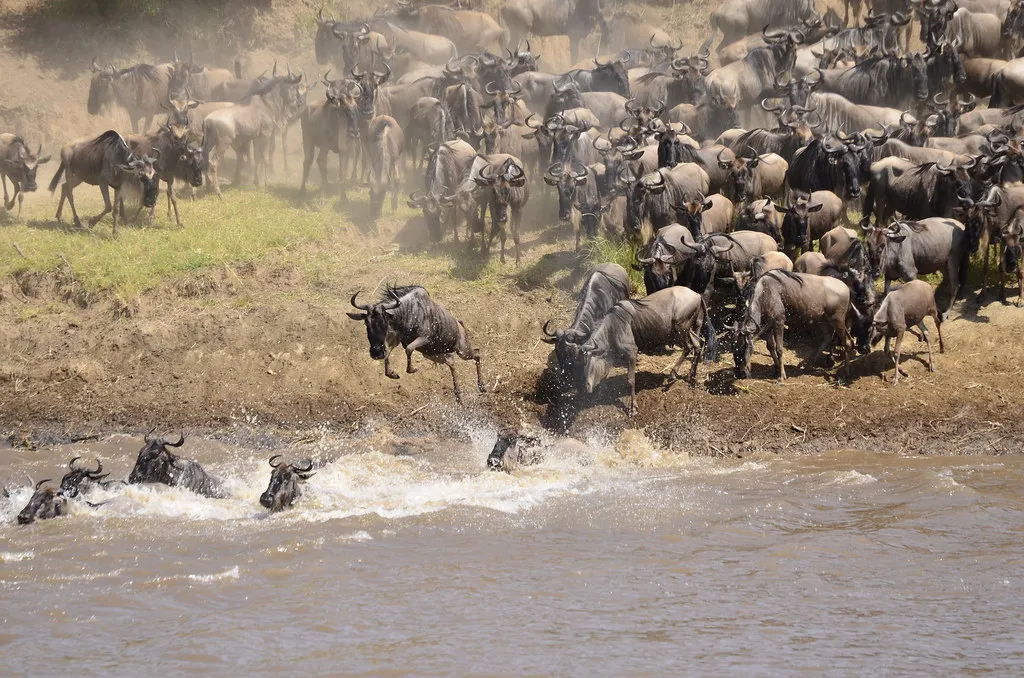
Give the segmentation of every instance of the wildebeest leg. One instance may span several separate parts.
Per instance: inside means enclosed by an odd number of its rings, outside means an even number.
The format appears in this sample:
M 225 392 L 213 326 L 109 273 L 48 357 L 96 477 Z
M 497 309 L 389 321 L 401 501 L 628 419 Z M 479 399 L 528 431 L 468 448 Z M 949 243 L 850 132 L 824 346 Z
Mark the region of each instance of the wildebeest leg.
M 628 413 L 630 417 L 634 416 L 638 411 L 636 403 L 635 383 L 636 363 L 636 356 L 631 356 L 629 363 L 627 366 L 627 379 L 630 390 L 630 403 Z
M 15 203 L 12 197 L 9 201 L 8 194 L 6 178 L 6 174 L 0 173 L 0 182 L 3 186 L 3 196 L 5 208 L 9 212 Z M 13 184 L 13 178 L 12 181 Z
M 118 214 L 119 208 L 122 213 L 122 220 L 123 218 L 123 213 L 124 205 L 120 187 L 115 187 L 114 192 L 114 208 L 112 216 L 113 224 L 113 235 L 117 237 L 118 219 Z
M 451 372 L 455 397 L 457 403 L 462 404 L 462 399 L 455 368 L 454 356 L 451 352 L 444 355 L 444 362 L 449 368 Z
M 898 328 L 895 342 L 895 346 L 893 360 L 895 368 L 893 379 L 893 385 L 897 385 L 900 375 L 907 376 L 907 374 L 900 366 L 900 362 L 902 342 L 904 335 L 904 330 Z
M 390 359 L 391 353 L 395 347 L 393 346 L 388 346 L 385 353 L 384 362 L 385 372 L 386 376 L 392 379 L 399 379 L 400 377 L 397 372 L 394 371 L 390 364 Z
M 978 299 L 982 298 L 988 286 L 989 278 L 989 259 L 992 243 L 987 243 L 985 247 L 983 263 L 983 272 L 982 287 L 978 294 Z
M 785 370 L 784 361 L 783 343 L 784 339 L 784 323 L 779 322 L 775 325 L 771 339 L 772 345 L 768 347 L 772 354 L 776 367 L 777 374 L 780 381 L 785 381 L 787 377 Z
M 341 153 L 339 153 L 338 161 L 339 163 L 339 172 L 338 176 L 339 182 L 339 200 L 343 203 L 347 203 L 347 196 L 344 177 L 345 171 L 344 169 L 345 159 Z M 326 177 L 322 173 L 322 183 L 321 190 L 324 191 L 326 184 Z M 327 158 L 325 158 L 323 164 L 322 172 L 326 170 L 327 162 Z
M 935 372 L 932 349 L 931 347 L 930 336 L 927 331 L 927 329 L 923 329 L 923 339 L 926 343 L 928 356 L 928 368 L 929 372 Z
M 20 222 L 21 218 L 24 196 L 24 191 L 19 190 L 21 189 L 20 184 L 14 182 L 14 190 L 18 200 L 18 209 L 16 219 Z
M 426 337 L 418 337 L 409 344 L 405 346 L 405 350 L 407 357 L 407 364 L 406 373 L 411 374 L 417 372 L 418 368 L 413 367 L 412 356 L 413 352 L 420 349 L 423 346 L 428 343 L 429 339 Z
M 516 209 L 511 216 L 512 226 L 512 233 L 515 246 L 516 260 L 515 264 L 518 269 L 520 263 L 520 233 L 521 213 L 520 209 Z
M 101 184 L 100 187 L 101 192 L 104 202 L 105 209 L 98 215 L 89 220 L 90 227 L 94 227 L 104 216 L 112 211 L 112 206 L 109 194 L 109 187 L 105 184 Z M 118 195 L 118 191 L 115 188 L 115 200 Z M 116 231 L 116 213 L 115 215 L 114 220 L 115 226 L 115 233 Z
M 168 211 L 168 218 L 170 218 L 170 213 L 171 207 L 173 204 L 174 215 L 176 222 L 179 227 L 182 225 L 181 222 L 176 197 L 173 190 L 173 179 L 167 181 Z
M 61 204 L 58 209 L 57 219 L 60 221 L 60 208 L 62 207 L 65 196 L 72 211 L 74 227 L 81 229 L 83 225 L 77 212 L 73 196 L 73 187 L 70 182 L 66 182 L 63 186 Z

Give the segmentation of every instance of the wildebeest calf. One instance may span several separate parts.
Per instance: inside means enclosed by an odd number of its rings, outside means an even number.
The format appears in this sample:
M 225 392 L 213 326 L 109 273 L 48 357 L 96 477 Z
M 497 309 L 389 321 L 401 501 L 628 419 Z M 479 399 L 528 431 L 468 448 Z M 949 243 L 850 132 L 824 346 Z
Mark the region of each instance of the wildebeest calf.
M 41 144 L 36 152 L 32 153 L 30 149 L 21 137 L 11 134 L 5 133 L 0 135 L 0 182 L 3 186 L 4 206 L 8 213 L 13 207 L 16 198 L 18 202 L 18 220 L 21 216 L 21 210 L 25 192 L 33 192 L 37 189 L 36 178 L 38 166 L 49 162 L 50 156 L 41 156 L 42 149 Z M 13 187 L 13 194 L 8 199 L 7 181 L 9 177 Z
M 924 318 L 930 316 L 935 322 L 939 340 L 940 353 L 945 352 L 941 330 L 942 321 L 935 302 L 934 291 L 929 283 L 918 280 L 913 280 L 891 291 L 885 298 L 873 318 L 870 339 L 871 344 L 875 345 L 884 337 L 885 341 L 884 352 L 894 365 L 893 385 L 898 383 L 900 375 L 907 376 L 899 365 L 903 336 L 909 326 L 917 325 L 921 328 L 922 336 L 928 347 L 929 371 L 935 372 L 929 334 L 923 323 Z M 896 337 L 895 348 L 895 357 L 890 351 L 890 341 L 891 337 Z
M 412 353 L 419 350 L 428 360 L 447 365 L 451 372 L 456 400 L 461 403 L 461 394 L 455 370 L 454 357 L 475 361 L 478 387 L 481 393 L 485 392 L 479 349 L 473 347 L 468 332 L 462 322 L 457 320 L 441 305 L 433 301 L 422 286 L 407 286 L 387 289 L 379 302 L 371 305 L 359 305 L 357 301 L 358 292 L 351 297 L 351 304 L 360 311 L 347 313 L 351 319 L 364 322 L 370 346 L 370 355 L 375 360 L 384 360 L 385 375 L 397 380 L 399 376 L 392 368 L 389 361 L 391 350 L 401 343 L 407 355 L 407 374 L 417 372 L 412 363 Z
M 689 379 L 692 387 L 696 384 L 697 368 L 701 353 L 701 331 L 705 338 L 704 353 L 706 358 L 714 352 L 714 330 L 708 318 L 707 308 L 701 296 L 692 290 L 676 286 L 656 292 L 642 299 L 621 301 L 608 313 L 583 347 L 586 392 L 591 395 L 613 366 L 626 367 L 630 393 L 629 415 L 636 414 L 635 375 L 638 353 L 660 349 L 670 344 L 684 348 L 671 371 L 673 378 L 678 378 L 678 369 L 690 350 L 693 356 Z
M 149 483 L 159 483 L 174 487 L 180 487 L 203 496 L 213 498 L 222 498 L 226 496 L 219 481 L 209 475 L 197 462 L 184 459 L 172 453 L 167 447 L 181 447 L 185 440 L 183 436 L 176 442 L 168 442 L 161 438 L 150 439 L 148 433 L 144 440 L 146 444 L 140 452 L 128 479 L 128 484 Z

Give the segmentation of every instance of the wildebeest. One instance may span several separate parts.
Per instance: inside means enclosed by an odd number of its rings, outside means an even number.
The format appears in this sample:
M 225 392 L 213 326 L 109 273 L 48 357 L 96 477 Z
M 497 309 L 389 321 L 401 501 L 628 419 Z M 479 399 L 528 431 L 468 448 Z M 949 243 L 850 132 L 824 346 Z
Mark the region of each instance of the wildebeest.
M 942 318 L 947 316 L 966 281 L 970 250 L 967 233 L 961 223 L 953 219 L 938 217 L 933 217 L 916 221 L 898 221 L 887 227 L 869 227 L 868 232 L 868 253 L 871 265 L 873 279 L 883 275 L 886 292 L 893 280 L 915 280 L 919 275 L 939 272 L 943 274 L 943 285 L 948 286 L 949 300 Z
M 1024 226 L 1022 222 L 1024 216 L 1018 208 L 1011 221 L 1000 231 L 1002 250 L 999 261 L 999 280 L 1000 298 L 1002 302 L 1006 304 L 1006 295 L 1005 282 L 1008 275 L 1016 278 L 1018 289 L 1018 299 L 1015 305 L 1019 308 L 1024 306 L 1024 256 L 1022 256 L 1022 240 L 1024 240 Z
M 63 515 L 67 510 L 67 499 L 56 489 L 52 487 L 42 488 L 44 484 L 48 483 L 52 479 L 45 479 L 36 483 L 33 494 L 28 503 L 17 516 L 18 523 L 22 525 L 30 524 L 36 520 L 49 519 Z
M 750 359 L 755 339 L 765 336 L 769 351 L 773 359 L 777 377 L 783 382 L 786 378 L 783 351 L 784 332 L 787 321 L 797 317 L 821 326 L 824 339 L 815 355 L 820 356 L 833 342 L 837 334 L 843 348 L 845 372 L 849 373 L 849 359 L 853 349 L 850 331 L 857 314 L 848 286 L 835 278 L 774 270 L 766 273 L 758 280 L 741 322 L 737 325 L 734 352 L 737 378 L 750 378 Z
M 926 317 L 931 317 L 935 323 L 938 336 L 940 353 L 944 352 L 944 344 L 941 330 L 942 318 L 937 309 L 934 291 L 929 283 L 914 279 L 890 291 L 886 296 L 873 317 L 870 333 L 870 344 L 875 345 L 884 338 L 885 342 L 884 350 L 886 357 L 894 364 L 893 385 L 897 384 L 901 375 L 907 376 L 905 372 L 899 365 L 903 338 L 907 328 L 916 325 L 921 329 L 922 339 L 926 342 L 928 353 L 928 368 L 930 372 L 935 372 L 929 334 L 923 322 Z M 890 351 L 890 339 L 895 337 L 895 357 Z
M 392 37 L 395 49 L 407 52 L 419 61 L 430 64 L 443 65 L 459 55 L 457 49 L 452 41 L 442 36 L 406 29 L 389 22 L 384 22 Z
M 719 166 L 723 169 L 728 169 L 730 176 L 727 186 L 728 196 L 735 203 L 744 204 L 754 196 L 766 196 L 780 197 L 785 191 L 785 179 L 789 164 L 777 154 L 771 153 L 760 156 L 749 148 L 750 154 L 743 156 L 737 155 L 730 163 L 718 158 Z
M 273 455 L 269 460 L 269 465 L 273 469 L 267 489 L 260 497 L 260 504 L 272 512 L 277 512 L 291 507 L 302 495 L 302 485 L 314 474 L 312 471 L 313 465 L 311 461 L 307 461 L 305 466 L 274 461 L 281 458 L 281 455 Z
M 766 25 L 785 26 L 798 25 L 804 20 L 814 18 L 815 12 L 813 0 L 727 0 L 712 12 L 710 20 L 711 27 L 722 32 L 723 38 L 718 49 L 760 29 Z
M 549 331 L 550 320 L 544 324 L 542 341 L 553 345 L 562 381 L 574 383 L 580 391 L 584 390 L 581 347 L 587 341 L 598 324 L 616 303 L 630 298 L 630 284 L 627 272 L 617 264 L 607 263 L 596 266 L 586 278 L 582 286 L 576 311 L 572 323 L 564 330 Z
M 211 68 L 193 63 L 191 56 L 189 62 L 172 62 L 172 68 L 185 76 L 170 84 L 168 91 L 169 99 L 179 99 L 186 95 L 201 101 L 214 101 L 213 94 L 216 87 L 222 83 L 235 79 L 235 73 L 230 70 L 222 68 Z
M 117 234 L 118 217 L 123 205 L 123 190 L 131 181 L 139 181 L 142 189 L 142 206 L 149 208 L 155 207 L 158 194 L 158 176 L 154 168 L 154 160 L 148 156 L 136 157 L 124 140 L 116 131 L 109 130 L 97 137 L 65 146 L 61 150 L 61 163 L 49 186 L 51 194 L 55 191 L 63 174 L 64 182 L 55 220 L 60 221 L 65 199 L 72 209 L 75 227 L 82 227 L 74 202 L 73 193 L 75 187 L 81 183 L 99 186 L 104 202 L 104 211 L 89 220 L 90 228 L 108 213 L 113 212 L 113 234 Z M 114 187 L 114 199 L 112 204 L 109 195 L 109 187 Z
M 485 161 L 473 174 L 472 180 L 487 193 L 492 223 L 490 233 L 483 238 L 482 252 L 487 256 L 494 238 L 498 235 L 500 243 L 500 262 L 505 263 L 505 247 L 507 235 L 506 224 L 509 224 L 515 247 L 515 265 L 520 266 L 520 228 L 523 209 L 529 198 L 529 186 L 522 161 L 515 157 L 507 154 L 492 154 L 480 157 Z
M 766 43 L 765 47 L 755 49 L 750 52 L 740 61 L 734 62 L 711 72 L 706 79 L 707 96 L 725 101 L 732 107 L 742 107 L 759 101 L 766 96 L 770 96 L 775 91 L 775 81 L 778 75 L 791 69 L 795 56 L 795 47 L 803 41 L 803 33 L 795 32 L 776 31 L 769 34 L 766 29 L 762 34 Z
M 139 157 L 152 156 L 156 158 L 154 165 L 158 181 L 162 180 L 167 183 L 168 218 L 170 218 L 172 207 L 177 226 L 182 226 L 174 190 L 174 181 L 179 178 L 195 188 L 201 186 L 203 181 L 203 156 L 202 149 L 189 143 L 188 127 L 161 125 L 157 133 L 152 135 L 128 135 L 126 141 L 134 154 Z M 155 208 L 155 204 L 150 210 L 151 217 Z
M 397 0 L 398 12 L 396 19 L 404 25 L 430 34 L 443 36 L 452 41 L 462 55 L 483 52 L 489 49 L 499 49 L 509 44 L 507 38 L 508 32 L 489 15 L 479 11 L 457 10 L 435 4 L 416 6 L 406 0 Z
M 485 392 L 479 349 L 473 347 L 466 327 L 441 305 L 431 299 L 427 291 L 422 286 L 388 287 L 378 303 L 362 306 L 357 302 L 358 292 L 351 297 L 351 304 L 360 312 L 348 312 L 348 318 L 365 323 L 371 358 L 384 361 L 385 376 L 393 379 L 401 378 L 390 366 L 390 352 L 401 343 L 407 355 L 407 375 L 417 371 L 412 362 L 412 353 L 417 350 L 430 361 L 448 366 L 451 372 L 456 400 L 461 403 L 461 392 L 455 370 L 454 356 L 476 362 L 477 384 L 480 393 Z
M 590 395 L 605 378 L 612 367 L 626 367 L 630 393 L 629 416 L 636 414 L 635 376 L 638 353 L 656 350 L 672 345 L 681 346 L 682 350 L 670 373 L 673 378 L 678 378 L 678 370 L 688 353 L 693 353 L 689 380 L 692 386 L 696 385 L 698 363 L 702 354 L 707 361 L 715 352 L 715 333 L 710 321 L 706 304 L 701 296 L 688 288 L 673 287 L 637 300 L 620 301 L 608 312 L 583 346 L 585 390 Z
M 368 130 L 369 143 L 367 147 L 369 151 L 369 162 L 372 176 L 370 186 L 370 212 L 373 219 L 379 218 L 386 193 L 390 188 L 392 195 L 392 211 L 397 210 L 398 196 L 401 180 L 404 173 L 404 135 L 397 122 L 392 117 L 385 115 L 378 115 L 371 120 Z
M 323 79 L 327 87 L 326 100 L 308 106 L 301 114 L 301 126 L 304 154 L 303 173 L 300 191 L 305 193 L 309 174 L 315 154 L 320 173 L 322 194 L 327 182 L 327 162 L 329 153 L 337 153 L 339 158 L 339 197 L 343 202 L 347 200 L 345 184 L 345 157 L 359 151 L 359 131 L 354 98 L 344 82 L 339 89 L 328 83 L 325 75 Z
M 559 209 L 559 220 L 564 223 L 572 221 L 574 216 L 578 219 L 575 228 L 575 249 L 579 252 L 581 233 L 585 231 L 589 239 L 595 238 L 601 209 L 600 196 L 596 174 L 592 169 L 586 166 L 565 164 L 551 166 L 543 176 L 545 183 L 555 187 L 558 193 Z
M 930 162 L 919 165 L 897 158 L 886 158 L 871 165 L 871 173 L 869 187 L 865 195 L 863 210 L 865 224 L 873 213 L 878 226 L 886 222 L 898 211 L 909 219 L 950 216 L 957 203 L 956 194 L 971 194 L 971 179 L 967 172 L 977 164 L 977 159 L 973 158 L 967 163 L 957 166 L 948 166 L 938 162 Z
M 500 24 L 506 29 L 502 39 L 502 47 L 518 44 L 527 34 L 542 37 L 565 35 L 569 38 L 570 60 L 576 62 L 579 42 L 597 28 L 601 17 L 599 0 L 510 0 L 501 5 L 498 11 Z
M 840 94 L 855 104 L 889 107 L 905 110 L 916 106 L 929 98 L 928 74 L 924 56 L 918 53 L 900 57 L 887 55 L 875 57 L 864 61 L 850 69 L 824 72 L 820 86 L 826 91 Z
M 60 485 L 60 495 L 69 498 L 76 498 L 81 494 L 87 493 L 94 486 L 99 485 L 105 487 L 112 483 L 102 481 L 110 475 L 104 473 L 102 464 L 97 458 L 95 470 L 76 464 L 81 457 L 73 457 L 68 464 L 68 472 L 62 478 Z
M 712 233 L 726 233 L 732 230 L 732 226 L 735 210 L 734 204 L 726 197 L 717 193 L 705 198 L 701 195 L 695 200 L 687 201 L 680 205 L 674 205 L 673 208 L 676 212 L 676 220 L 688 229 L 695 240 Z
M 248 102 L 212 112 L 204 121 L 204 140 L 203 144 L 204 160 L 210 170 L 213 189 L 221 197 L 218 168 L 228 147 L 234 148 L 237 160 L 233 185 L 239 185 L 241 181 L 242 158 L 246 156 L 251 145 L 253 153 L 253 182 L 258 185 L 261 167 L 266 182 L 266 167 L 271 140 L 275 132 L 301 112 L 304 102 L 303 76 L 299 74 L 273 78 L 249 97 Z
M 541 439 L 536 436 L 522 433 L 517 429 L 504 429 L 499 432 L 495 443 L 486 461 L 487 468 L 491 471 L 503 471 L 507 473 L 512 473 L 520 466 L 539 464 L 543 459 Z
M 785 214 L 782 226 L 782 237 L 787 253 L 794 258 L 797 251 L 813 250 L 813 243 L 834 227 L 845 212 L 845 205 L 841 199 L 830 191 L 816 191 L 809 196 L 802 194 L 796 195 L 788 208 L 776 204 L 776 209 Z
M 457 212 L 445 199 L 454 196 L 462 181 L 463 175 L 471 165 L 476 156 L 476 152 L 471 145 L 462 140 L 454 140 L 436 145 L 429 157 L 425 174 L 425 190 L 413 192 L 410 196 L 409 205 L 422 209 L 431 240 L 441 242 L 446 228 L 451 225 L 454 238 L 458 242 Z
M 675 222 L 675 211 L 672 207 L 707 194 L 709 190 L 709 181 L 707 173 L 695 163 L 683 163 L 671 169 L 663 168 L 639 178 L 630 186 L 626 195 L 627 199 L 626 231 L 639 232 L 644 221 L 649 221 L 652 229 L 656 230 Z
M 111 65 L 101 69 L 94 58 L 91 65 L 93 75 L 90 83 L 87 108 L 89 115 L 99 115 L 105 107 L 117 105 L 126 110 L 134 133 L 140 133 L 139 120 L 145 119 L 141 132 L 147 131 L 151 125 L 154 117 L 162 112 L 162 108 L 169 98 L 169 87 L 173 68 L 171 64 L 162 64 L 155 66 L 147 64 L 139 64 L 125 69 L 117 70 Z
M 186 440 L 182 434 L 177 442 L 170 442 L 159 437 L 151 439 L 148 433 L 144 438 L 144 447 L 140 450 L 135 464 L 128 478 L 128 484 L 155 483 L 181 488 L 202 496 L 212 498 L 224 498 L 226 495 L 219 480 L 212 477 L 197 462 L 185 459 L 171 452 L 169 447 L 180 448 Z
M 831 191 L 844 199 L 859 197 L 861 192 L 861 176 L 867 176 L 870 169 L 870 154 L 867 150 L 868 142 L 859 133 L 848 139 L 838 138 L 814 139 L 805 147 L 797 152 L 788 167 L 786 179 L 791 190 L 807 193 L 823 190 Z
M 3 133 L 0 137 L 0 182 L 3 186 L 4 207 L 9 212 L 13 207 L 16 198 L 18 203 L 18 220 L 21 216 L 21 210 L 25 192 L 33 192 L 37 189 L 36 176 L 39 165 L 47 163 L 51 159 L 49 155 L 41 156 L 42 148 L 41 143 L 34 154 L 21 137 L 13 134 Z M 12 182 L 13 194 L 8 198 L 7 181 L 8 177 Z

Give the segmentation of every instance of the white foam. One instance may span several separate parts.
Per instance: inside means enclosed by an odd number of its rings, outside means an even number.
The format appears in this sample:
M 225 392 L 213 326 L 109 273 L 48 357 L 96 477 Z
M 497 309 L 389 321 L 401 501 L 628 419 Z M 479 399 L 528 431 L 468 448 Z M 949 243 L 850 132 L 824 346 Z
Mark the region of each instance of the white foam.
M 0 552 L 0 563 L 13 563 L 28 560 L 35 558 L 35 553 L 32 551 L 25 551 L 21 552 Z
M 240 576 L 239 568 L 237 565 L 219 573 L 205 575 L 191 574 L 187 575 L 187 579 L 206 584 L 224 580 L 238 580 Z

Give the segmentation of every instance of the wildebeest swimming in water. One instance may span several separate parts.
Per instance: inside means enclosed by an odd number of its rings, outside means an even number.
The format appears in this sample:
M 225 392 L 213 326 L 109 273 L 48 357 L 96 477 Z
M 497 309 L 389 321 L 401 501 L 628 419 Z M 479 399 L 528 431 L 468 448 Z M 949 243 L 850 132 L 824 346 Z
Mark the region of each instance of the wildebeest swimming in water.
M 272 512 L 277 512 L 290 507 L 302 494 L 302 485 L 313 475 L 312 470 L 313 466 L 312 462 L 307 460 L 304 466 L 280 462 L 275 463 L 282 455 L 274 455 L 268 460 L 273 471 L 267 489 L 260 497 L 260 504 Z
M 35 521 L 57 517 L 67 513 L 67 500 L 78 498 L 96 485 L 106 487 L 112 483 L 102 481 L 110 474 L 102 474 L 102 464 L 97 460 L 97 468 L 92 470 L 75 464 L 81 457 L 75 457 L 68 464 L 69 471 L 63 476 L 58 488 L 42 487 L 51 480 L 45 479 L 35 484 L 35 492 L 17 518 L 19 524 L 29 524 Z M 95 508 L 96 505 L 86 502 Z
M 516 470 L 519 466 L 540 464 L 543 460 L 543 453 L 541 447 L 541 439 L 537 436 L 524 433 L 517 429 L 511 428 L 499 431 L 494 447 L 487 459 L 487 469 L 493 471 L 504 471 L 509 474 Z
M 411 361 L 413 352 L 418 351 L 431 361 L 447 365 L 451 372 L 456 400 L 461 403 L 461 394 L 455 370 L 454 357 L 475 361 L 478 387 L 481 393 L 486 391 L 482 376 L 480 350 L 472 346 L 468 332 L 463 324 L 442 306 L 432 300 L 426 290 L 420 286 L 387 288 L 380 301 L 371 305 L 358 305 L 358 292 L 351 297 L 351 304 L 360 311 L 346 314 L 352 319 L 365 322 L 371 356 L 375 360 L 384 360 L 386 376 L 395 380 L 400 377 L 390 366 L 390 353 L 399 343 L 404 347 L 407 357 L 407 374 L 417 372 Z
M 135 465 L 129 476 L 128 484 L 149 483 L 159 483 L 174 487 L 180 487 L 203 496 L 213 498 L 224 498 L 226 494 L 218 480 L 212 477 L 196 462 L 179 457 L 170 451 L 167 447 L 181 447 L 185 440 L 182 435 L 177 442 L 168 442 L 161 438 L 150 438 L 148 433 L 144 439 L 146 444 L 140 451 Z

